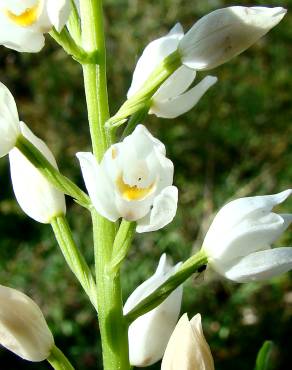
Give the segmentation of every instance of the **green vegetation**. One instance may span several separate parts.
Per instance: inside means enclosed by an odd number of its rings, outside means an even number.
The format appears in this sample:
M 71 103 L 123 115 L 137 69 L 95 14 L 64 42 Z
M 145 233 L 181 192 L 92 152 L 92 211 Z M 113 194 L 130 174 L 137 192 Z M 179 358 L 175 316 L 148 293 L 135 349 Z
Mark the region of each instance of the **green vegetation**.
M 168 253 L 176 262 L 187 258 L 191 252 L 198 249 L 214 213 L 230 198 L 281 191 L 292 185 L 292 125 L 292 71 L 291 67 L 292 13 L 288 13 L 283 21 L 264 38 L 242 55 L 211 72 L 220 79 L 191 112 L 174 120 L 162 120 L 149 116 L 146 122 L 148 128 L 167 145 L 168 156 L 175 163 L 175 183 L 180 189 L 179 209 L 175 221 L 166 228 L 154 233 L 138 235 L 123 269 L 124 297 L 153 272 L 162 252 Z M 6 158 L 0 160 L 0 283 L 23 291 L 39 303 L 55 336 L 56 343 L 80 370 L 96 369 L 100 352 L 95 314 L 65 263 L 54 239 L 50 226 L 38 224 L 27 218 L 19 208 L 14 198 L 10 182 L 8 162 Z M 192 277 L 185 285 L 182 312 L 188 312 L 191 318 L 197 312 L 202 313 L 205 334 L 213 353 L 217 370 L 251 370 L 254 366 L 257 353 L 265 339 L 272 340 L 274 344 L 270 360 L 270 370 L 289 368 L 291 362 L 288 344 L 291 338 L 292 318 L 292 284 L 288 274 L 263 283 L 235 284 L 223 280 L 209 269 L 204 275 Z M 55 154 L 61 171 L 84 188 L 75 152 L 89 149 L 89 138 L 85 107 L 81 68 L 47 37 L 47 47 L 40 54 L 20 54 L 1 47 L 0 58 L 1 81 L 7 85 L 16 98 L 21 118 L 35 133 L 46 141 Z M 115 113 L 124 100 L 136 59 L 149 41 L 162 35 L 179 20 L 186 30 L 198 18 L 212 10 L 231 3 L 218 0 L 200 1 L 178 0 L 105 0 L 108 54 L 108 73 L 111 113 Z M 90 264 L 93 260 L 93 249 L 90 237 L 90 214 L 68 199 L 68 218 L 74 232 L 74 237 Z M 47 369 L 49 365 L 28 363 L 1 349 L 0 363 L 4 364 L 9 357 L 10 369 Z M 270 6 L 292 7 L 292 0 L 269 1 Z M 277 245 L 292 245 L 291 233 L 287 232 Z M 241 5 L 267 5 L 264 1 L 241 1 Z M 292 204 L 291 200 L 281 207 L 282 212 L 291 212 Z M 160 369 L 159 364 L 150 369 Z M 198 72 L 198 80 L 204 75 Z

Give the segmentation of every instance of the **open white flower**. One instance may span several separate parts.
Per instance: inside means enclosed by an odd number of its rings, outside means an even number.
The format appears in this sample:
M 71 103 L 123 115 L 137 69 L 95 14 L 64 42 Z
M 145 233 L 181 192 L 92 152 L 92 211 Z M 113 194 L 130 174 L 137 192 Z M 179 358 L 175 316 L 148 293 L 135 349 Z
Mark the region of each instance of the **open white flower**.
M 65 214 L 66 210 L 64 193 L 62 193 L 49 183 L 43 175 L 29 161 L 16 147 L 9 152 L 10 169 L 13 188 L 16 198 L 20 206 L 25 213 L 36 221 L 43 223 L 50 223 L 53 218 L 59 215 Z M 55 168 L 58 168 L 54 157 L 50 150 L 44 142 L 34 135 L 24 123 L 20 121 L 21 134 L 27 139 L 38 149 Z
M 176 214 L 178 193 L 176 186 L 172 186 L 173 178 L 173 164 L 166 156 L 165 146 L 160 141 L 153 137 L 143 125 L 138 125 L 132 134 L 126 137 L 123 142 L 112 145 L 106 152 L 99 165 L 92 153 L 85 152 L 77 154 L 81 167 L 84 179 L 89 195 L 96 210 L 103 216 L 113 222 L 121 217 L 130 221 L 137 221 L 137 232 L 147 232 L 157 230 L 170 223 Z
M 0 82 L 0 157 L 4 156 L 15 146 L 17 139 L 20 134 L 20 130 L 19 119 L 18 113 L 15 101 L 12 95 L 9 90 L 4 84 Z
M 267 8 L 269 7 L 254 7 L 233 6 L 216 10 L 208 14 L 196 22 L 180 41 L 178 45 L 178 49 L 181 55 L 183 64 L 188 67 L 198 70 L 208 70 L 216 67 L 228 61 L 248 48 L 280 22 L 286 13 L 286 10 L 281 7 Z
M 54 340 L 51 332 L 40 309 L 36 303 L 26 295 L 19 291 L 11 288 L 0 285 L 0 344 L 24 359 L 29 361 L 38 362 L 42 361 L 48 358 L 54 345 Z
M 185 66 L 181 66 L 161 85 L 157 92 L 153 95 L 149 112 L 150 114 L 154 114 L 159 117 L 170 118 L 174 118 L 190 110 L 199 100 L 208 89 L 217 81 L 217 77 L 208 76 L 203 79 L 200 83 L 191 88 L 190 87 L 196 76 L 196 71 Z M 151 42 L 144 50 L 137 63 L 133 76 L 132 83 L 127 95 L 128 99 L 142 87 L 153 71 L 166 57 L 177 49 L 180 41 L 184 34 L 182 27 L 178 22 L 167 35 Z
M 214 364 L 212 355 L 208 343 L 207 343 L 203 333 L 200 314 L 195 315 L 189 322 L 188 314 L 184 314 L 178 322 L 169 340 L 161 365 L 161 370 L 214 370 Z
M 271 249 L 272 244 L 288 227 L 292 220 L 292 214 L 277 214 L 272 212 L 272 208 L 281 203 L 292 193 L 290 189 L 274 195 L 257 196 L 242 198 L 233 201 L 225 205 L 218 213 L 214 219 L 206 235 L 203 245 L 203 249 L 209 258 L 209 262 L 215 270 L 227 278 L 239 282 L 243 282 L 268 279 L 281 273 L 289 271 L 292 267 L 292 247 L 284 247 Z
M 166 300 L 154 309 L 138 318 L 130 325 L 128 333 L 129 343 L 129 355 L 131 365 L 140 367 L 149 366 L 153 364 L 161 359 L 165 350 L 167 343 L 176 324 L 180 310 L 182 298 L 182 286 L 180 286 L 169 295 Z M 173 266 L 168 263 L 166 255 L 162 254 L 156 272 L 147 280 L 137 287 L 135 291 L 129 297 L 124 306 L 124 312 L 125 316 L 129 312 L 140 302 L 166 281 L 169 277 L 175 273 L 180 264 Z
M 20 52 L 38 52 L 44 47 L 44 35 L 42 34 L 49 32 L 54 27 L 60 32 L 68 19 L 70 11 L 70 0 L 0 0 L 0 44 Z

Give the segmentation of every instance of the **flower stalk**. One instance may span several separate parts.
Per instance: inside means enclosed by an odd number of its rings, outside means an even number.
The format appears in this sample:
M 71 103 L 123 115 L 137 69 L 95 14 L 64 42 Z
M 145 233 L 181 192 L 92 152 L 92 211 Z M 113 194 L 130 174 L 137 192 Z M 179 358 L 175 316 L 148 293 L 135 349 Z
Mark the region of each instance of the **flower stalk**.
M 74 368 L 66 357 L 63 353 L 58 347 L 54 345 L 51 351 L 50 355 L 47 360 L 53 368 L 53 369 L 58 370 L 74 370 Z

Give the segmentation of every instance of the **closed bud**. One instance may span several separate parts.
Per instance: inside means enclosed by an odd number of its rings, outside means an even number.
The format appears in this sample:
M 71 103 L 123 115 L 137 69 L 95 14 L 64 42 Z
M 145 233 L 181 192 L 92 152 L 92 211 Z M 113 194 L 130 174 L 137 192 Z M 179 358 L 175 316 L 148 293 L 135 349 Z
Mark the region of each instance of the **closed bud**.
M 271 8 L 265 7 L 254 7 L 233 6 L 216 10 L 208 14 L 196 22 L 192 27 L 181 39 L 178 45 L 178 48 L 184 65 L 195 70 L 208 70 L 216 67 L 228 61 L 248 48 L 280 22 L 286 13 L 286 10 L 280 7 Z
M 36 303 L 26 295 L 19 291 L 11 288 L 0 285 L 0 344 L 25 360 L 36 362 L 42 361 L 48 358 L 54 345 L 54 340 L 51 332 L 40 309 Z
M 26 214 L 38 222 L 45 223 L 50 223 L 53 218 L 60 215 L 65 214 L 66 210 L 64 193 L 62 193 L 49 183 L 45 177 L 29 161 L 16 147 L 9 154 L 11 178 L 14 192 L 19 205 Z M 27 126 L 22 121 L 20 124 L 22 135 L 34 145 L 55 168 L 57 168 L 57 164 L 53 155 L 45 143 L 33 134 Z
M 0 157 L 4 156 L 15 146 L 17 139 L 20 134 L 20 129 L 18 113 L 15 101 L 12 95 L 8 89 L 4 84 L 0 83 Z
M 130 326 L 128 331 L 129 343 L 129 353 L 131 365 L 141 367 L 150 366 L 161 359 L 165 350 L 169 338 L 176 324 L 180 311 L 182 296 L 182 286 L 180 286 L 169 295 L 167 299 L 154 309 L 136 319 Z M 133 309 L 139 302 L 145 298 L 168 279 L 171 275 L 175 273 L 179 265 L 173 266 L 169 264 L 164 253 L 161 257 L 155 274 L 143 283 L 131 294 L 124 306 L 124 313 L 125 315 Z
M 161 370 L 214 370 L 214 364 L 211 352 L 208 344 L 205 339 L 202 328 L 201 321 L 201 315 L 197 314 L 189 321 L 187 314 L 184 314 L 178 322 L 171 336 L 166 348 L 162 362 Z

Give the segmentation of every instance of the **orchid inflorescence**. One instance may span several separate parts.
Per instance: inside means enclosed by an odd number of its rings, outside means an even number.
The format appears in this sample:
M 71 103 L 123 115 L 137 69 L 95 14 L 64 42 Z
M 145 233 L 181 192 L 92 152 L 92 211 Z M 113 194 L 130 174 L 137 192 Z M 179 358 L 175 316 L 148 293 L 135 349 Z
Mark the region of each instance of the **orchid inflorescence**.
M 126 101 L 114 116 L 109 117 L 106 94 L 104 50 L 101 3 L 96 0 L 71 1 L 67 0 L 1 0 L 0 5 L 0 44 L 19 52 L 39 52 L 45 45 L 44 33 L 49 33 L 83 68 L 89 122 L 93 147 L 92 151 L 76 153 L 89 197 L 75 184 L 59 172 L 55 158 L 46 144 L 34 134 L 24 122 L 20 121 L 15 101 L 5 84 L 0 84 L 0 157 L 9 156 L 12 186 L 19 205 L 24 212 L 35 221 L 51 225 L 65 259 L 98 313 L 105 370 L 128 370 L 133 366 L 146 367 L 162 359 L 161 370 L 213 370 L 214 366 L 212 355 L 203 333 L 200 313 L 189 320 L 186 312 L 179 320 L 184 281 L 194 273 L 203 270 L 207 264 L 223 277 L 236 282 L 262 281 L 292 269 L 292 247 L 272 248 L 272 244 L 282 235 L 292 221 L 292 214 L 273 213 L 273 208 L 286 200 L 292 193 L 291 188 L 274 195 L 251 196 L 233 200 L 222 207 L 215 217 L 206 234 L 201 250 L 184 262 L 173 264 L 165 253 L 161 256 L 156 272 L 135 289 L 123 306 L 120 281 L 120 268 L 128 253 L 135 233 L 153 232 L 166 226 L 174 219 L 177 210 L 179 189 L 173 183 L 174 165 L 167 155 L 167 148 L 140 122 L 150 114 L 170 119 L 188 112 L 217 81 L 217 77 L 209 75 L 194 85 L 198 72 L 211 70 L 243 52 L 282 20 L 286 12 L 284 8 L 250 7 L 234 6 L 216 10 L 200 19 L 185 34 L 181 24 L 177 23 L 167 34 L 151 42 L 144 50 L 136 65 Z M 55 369 L 74 369 L 69 361 L 57 347 L 40 308 L 26 295 L 12 288 L 0 286 L 0 344 L 28 361 L 48 360 Z M 65 194 L 90 211 L 92 216 L 94 240 L 95 277 L 77 246 L 66 218 Z M 117 338 L 114 349 L 110 343 L 108 330 L 114 330 Z M 118 139 L 117 128 L 126 124 L 124 134 Z

